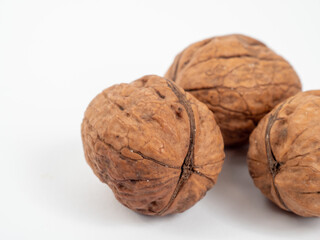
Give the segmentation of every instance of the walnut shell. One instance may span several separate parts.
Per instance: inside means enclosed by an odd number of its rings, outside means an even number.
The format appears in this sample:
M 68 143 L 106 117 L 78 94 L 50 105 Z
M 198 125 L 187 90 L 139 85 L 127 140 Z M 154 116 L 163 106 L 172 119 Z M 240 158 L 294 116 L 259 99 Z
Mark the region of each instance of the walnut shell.
M 220 130 L 215 121 L 212 112 L 203 104 L 177 86 L 172 81 L 156 76 L 145 76 L 129 84 L 123 84 L 115 85 L 105 90 L 93 99 L 86 111 L 82 125 L 82 137 L 86 160 L 101 181 L 108 184 L 117 199 L 124 205 L 137 212 L 148 215 L 165 215 L 184 211 L 192 206 L 203 197 L 216 181 L 224 160 L 223 141 Z
M 226 145 L 234 145 L 247 141 L 250 134 L 262 117 L 271 110 L 276 104 L 300 91 L 301 87 L 300 81 L 296 73 L 287 61 L 275 53 L 262 43 L 252 38 L 241 35 L 229 35 L 207 39 L 193 44 L 176 56 L 175 60 L 165 75 L 165 77 L 172 80 L 186 91 L 192 94 L 199 100 L 206 104 L 214 113 L 216 121 L 220 127 Z
M 255 184 L 261 191 L 267 197 L 281 208 L 305 217 L 316 216 L 320 216 L 320 112 L 320 91 L 309 91 L 298 94 L 286 100 L 277 106 L 267 115 L 261 120 L 257 127 L 250 136 L 250 143 L 248 155 L 248 163 L 250 175 L 253 179 Z

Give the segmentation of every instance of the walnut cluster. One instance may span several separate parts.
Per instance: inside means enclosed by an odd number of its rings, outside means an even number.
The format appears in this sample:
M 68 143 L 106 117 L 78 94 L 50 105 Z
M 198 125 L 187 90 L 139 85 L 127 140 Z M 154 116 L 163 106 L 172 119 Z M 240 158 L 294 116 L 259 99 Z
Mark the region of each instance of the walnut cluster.
M 167 72 L 165 76 L 173 81 L 202 102 L 207 104 L 208 108 L 214 112 L 216 121 L 221 129 L 223 136 L 226 145 L 234 145 L 247 141 L 250 134 L 261 118 L 271 110 L 275 105 L 302 90 L 299 78 L 291 66 L 285 59 L 278 55 L 261 42 L 249 37 L 241 35 L 229 35 L 208 39 L 192 44 L 176 56 L 175 60 Z
M 320 123 L 320 91 L 308 91 L 296 95 L 286 100 L 277 106 L 267 115 L 262 119 L 258 126 L 253 132 L 250 138 L 250 143 L 248 155 L 248 163 L 250 175 L 253 179 L 255 184 L 261 191 L 267 197 L 281 208 L 305 217 L 320 216 Z
M 108 184 L 114 193 L 115 197 L 124 205 L 137 212 L 148 215 L 165 215 L 184 211 L 192 206 L 203 197 L 216 181 L 224 160 L 223 141 L 220 130 L 215 121 L 212 112 L 203 104 L 177 86 L 172 81 L 156 76 L 145 76 L 129 84 L 121 84 L 110 87 L 95 97 L 86 110 L 82 125 L 82 137 L 86 160 L 101 181 Z
M 305 217 L 320 216 L 320 91 L 301 92 L 301 84 L 298 76 L 286 60 L 255 39 L 241 35 L 228 35 L 208 39 L 192 44 L 176 56 L 175 60 L 163 78 L 155 75 L 145 76 L 129 84 L 119 84 L 106 89 L 92 100 L 85 113 L 81 128 L 84 151 L 87 162 L 101 181 L 109 185 L 115 196 L 122 204 L 138 213 L 161 216 L 185 211 L 197 203 L 216 182 L 224 160 L 224 146 L 236 145 L 247 142 L 250 136 L 248 158 L 249 172 L 255 184 L 265 196 L 283 209 Z

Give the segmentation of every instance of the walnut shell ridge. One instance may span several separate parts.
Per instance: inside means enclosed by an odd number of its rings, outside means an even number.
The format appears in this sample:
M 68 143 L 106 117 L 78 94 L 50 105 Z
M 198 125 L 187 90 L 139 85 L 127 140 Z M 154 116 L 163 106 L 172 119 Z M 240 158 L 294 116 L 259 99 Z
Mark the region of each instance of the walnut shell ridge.
M 257 127 L 250 136 L 250 142 L 247 160 L 250 174 L 256 186 L 260 189 L 262 193 L 282 209 L 286 210 L 305 217 L 320 216 L 320 112 L 320 91 L 309 91 L 300 93 L 286 100 L 278 105 L 267 115 L 261 120 Z
M 225 155 L 222 135 L 211 111 L 203 104 L 177 86 L 172 81 L 153 75 L 141 78 L 129 84 L 123 84 L 115 85 L 105 90 L 94 98 L 86 110 L 82 125 L 82 138 L 85 155 L 87 162 L 101 181 L 109 185 L 117 199 L 125 206 L 139 213 L 150 215 L 164 215 L 182 212 L 189 208 L 199 201 L 215 183 L 218 175 L 221 170 Z
M 177 55 L 173 63 L 164 76 L 170 79 L 185 90 L 207 105 L 210 110 L 214 112 L 215 118 L 221 130 L 226 145 L 235 145 L 248 141 L 248 137 L 259 121 L 264 115 L 273 109 L 273 107 L 283 100 L 301 91 L 301 84 L 299 78 L 294 70 L 286 60 L 271 50 L 265 45 L 259 41 L 243 35 L 236 34 L 210 38 L 193 44 Z

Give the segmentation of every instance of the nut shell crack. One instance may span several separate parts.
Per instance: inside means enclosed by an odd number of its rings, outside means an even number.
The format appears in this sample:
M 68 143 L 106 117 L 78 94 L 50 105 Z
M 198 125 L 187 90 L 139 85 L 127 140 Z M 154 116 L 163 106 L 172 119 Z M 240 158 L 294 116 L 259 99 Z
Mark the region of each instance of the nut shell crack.
M 290 210 L 284 202 L 275 183 L 275 178 L 279 171 L 280 171 L 281 163 L 277 161 L 272 150 L 270 140 L 270 135 L 271 129 L 274 123 L 274 122 L 278 120 L 277 117 L 279 112 L 283 106 L 286 102 L 286 101 L 280 105 L 277 109 L 274 114 L 271 114 L 268 120 L 265 136 L 265 141 L 267 158 L 268 162 L 269 170 L 272 176 L 273 181 L 272 182 L 274 188 L 277 196 L 282 205 L 288 210 Z
M 167 211 L 170 207 L 178 194 L 183 185 L 189 178 L 193 172 L 194 163 L 194 154 L 195 136 L 196 128 L 194 114 L 191 106 L 185 95 L 169 80 L 167 80 L 167 83 L 169 87 L 177 97 L 179 102 L 182 104 L 186 111 L 189 119 L 190 130 L 190 134 L 189 145 L 188 150 L 181 167 L 181 173 L 179 177 L 179 179 L 172 195 L 169 201 L 165 207 L 159 212 L 159 215 L 161 215 Z

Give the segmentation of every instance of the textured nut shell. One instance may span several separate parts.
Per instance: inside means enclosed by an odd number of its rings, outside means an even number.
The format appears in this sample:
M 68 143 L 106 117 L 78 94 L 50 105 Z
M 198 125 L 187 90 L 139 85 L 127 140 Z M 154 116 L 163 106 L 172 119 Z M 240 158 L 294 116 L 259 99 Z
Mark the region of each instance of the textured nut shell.
M 251 132 L 262 117 L 271 110 L 276 104 L 302 90 L 298 76 L 288 62 L 275 53 L 262 43 L 252 38 L 241 35 L 226 35 L 228 36 L 217 37 L 204 40 L 191 45 L 181 52 L 175 59 L 165 76 L 174 81 L 186 91 L 191 93 L 199 100 L 207 104 L 210 110 L 214 112 L 216 121 L 220 127 L 226 145 L 232 145 L 247 141 Z
M 86 111 L 82 125 L 82 137 L 86 160 L 101 181 L 108 184 L 119 201 L 130 209 L 143 214 L 152 215 L 165 215 L 184 211 L 200 200 L 215 183 L 223 163 L 224 156 L 222 135 L 215 121 L 213 115 L 206 106 L 168 80 L 157 76 L 146 76 L 129 84 L 122 84 L 113 86 L 105 90 L 92 100 Z
M 255 184 L 261 191 L 266 196 L 280 207 L 284 209 L 305 217 L 316 216 L 320 216 L 320 112 L 320 91 L 310 91 L 297 94 L 280 104 L 261 120 L 259 124 L 250 137 L 250 143 L 248 155 L 248 163 L 250 175 L 253 179 Z

